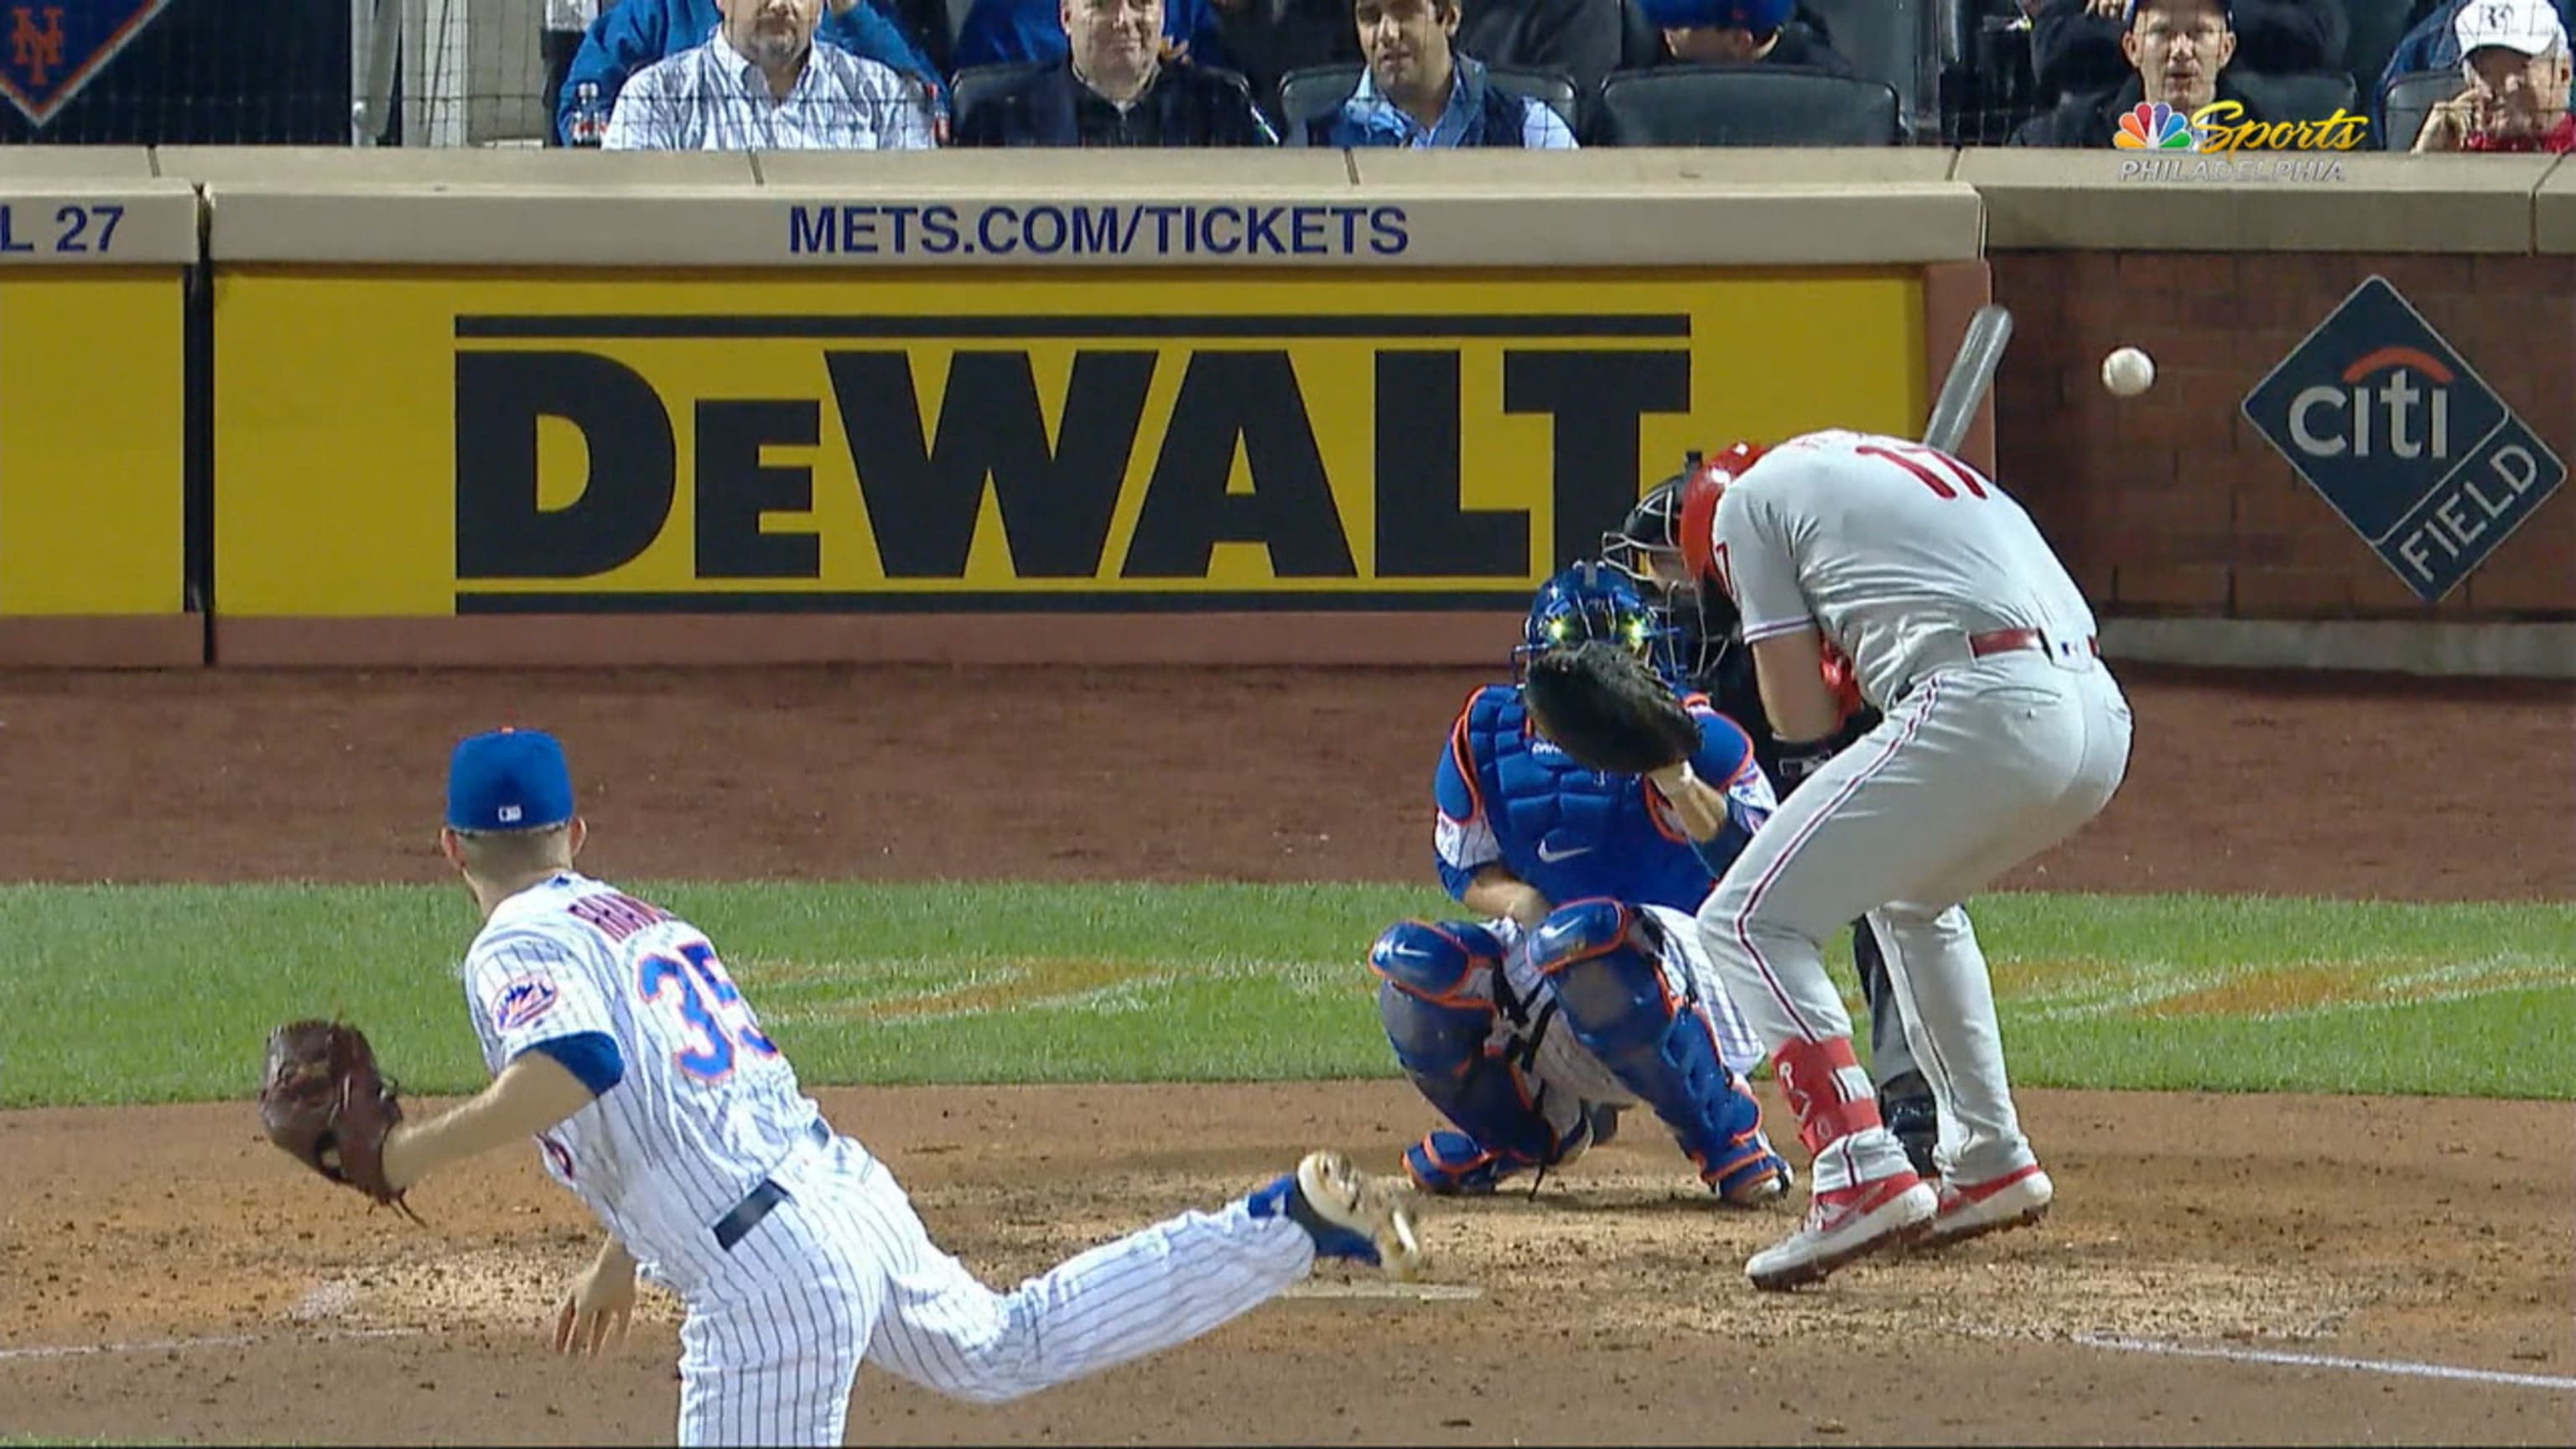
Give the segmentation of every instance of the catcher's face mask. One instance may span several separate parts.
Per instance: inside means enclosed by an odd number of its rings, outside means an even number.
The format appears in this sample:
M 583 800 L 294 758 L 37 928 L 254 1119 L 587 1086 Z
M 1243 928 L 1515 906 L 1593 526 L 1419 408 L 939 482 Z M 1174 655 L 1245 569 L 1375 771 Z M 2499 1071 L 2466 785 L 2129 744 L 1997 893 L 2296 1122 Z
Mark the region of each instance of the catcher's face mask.
M 1513 654 L 1515 684 L 1525 681 L 1529 659 L 1550 649 L 1596 640 L 1617 644 L 1645 660 L 1661 674 L 1672 674 L 1672 630 L 1644 601 L 1624 576 L 1595 561 L 1583 561 L 1560 573 L 1541 588 L 1526 619 L 1524 638 Z

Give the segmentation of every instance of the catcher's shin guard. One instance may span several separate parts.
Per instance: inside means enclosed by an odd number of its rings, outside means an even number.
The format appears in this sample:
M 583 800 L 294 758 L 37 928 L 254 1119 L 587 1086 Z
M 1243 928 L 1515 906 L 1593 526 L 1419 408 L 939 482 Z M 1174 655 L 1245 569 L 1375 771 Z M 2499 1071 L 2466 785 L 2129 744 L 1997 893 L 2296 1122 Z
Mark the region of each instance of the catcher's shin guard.
M 1730 1203 L 1754 1203 L 1776 1196 L 1788 1187 L 1792 1173 L 1761 1132 L 1759 1101 L 1719 1056 L 1715 1029 L 1688 978 L 1666 970 L 1657 930 L 1648 918 L 1612 900 L 1587 900 L 1562 905 L 1541 924 L 1531 941 L 1531 954 L 1575 1037 L 1670 1128 L 1706 1183 Z
M 1371 967 L 1383 978 L 1379 994 L 1380 1018 L 1399 1063 L 1426 1099 L 1460 1131 L 1435 1131 L 1406 1153 L 1406 1164 L 1419 1187 L 1436 1194 L 1486 1193 L 1516 1172 L 1571 1161 L 1589 1142 L 1588 1119 L 1578 1110 L 1548 1114 L 1519 1062 L 1492 1043 L 1496 1007 L 1484 995 L 1487 973 L 1500 968 L 1501 944 L 1481 928 L 1469 924 L 1405 922 L 1387 929 L 1371 949 Z

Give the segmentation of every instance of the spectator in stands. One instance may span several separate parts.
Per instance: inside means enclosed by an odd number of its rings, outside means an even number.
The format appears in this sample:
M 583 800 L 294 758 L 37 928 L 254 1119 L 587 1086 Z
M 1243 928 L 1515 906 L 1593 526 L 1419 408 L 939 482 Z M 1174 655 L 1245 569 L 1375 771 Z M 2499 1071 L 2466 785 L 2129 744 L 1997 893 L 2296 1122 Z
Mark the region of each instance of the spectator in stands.
M 565 79 L 556 119 L 559 137 L 568 145 L 595 145 L 625 84 L 634 73 L 656 62 L 703 45 L 720 28 L 723 17 L 718 0 L 613 0 L 591 25 Z M 816 33 L 840 49 L 899 71 L 917 80 L 931 97 L 935 115 L 945 114 L 945 80 L 895 25 L 865 0 L 826 0 L 827 13 Z
M 1572 80 L 1579 94 L 1590 92 L 1621 61 L 1621 0 L 1459 0 L 1460 22 L 1452 41 L 1453 51 L 1494 66 L 1559 70 Z M 1364 63 L 1352 22 L 1353 0 L 1210 0 L 1218 15 L 1218 30 L 1227 52 L 1261 95 L 1274 96 L 1280 77 L 1291 71 L 1318 65 Z
M 1482 63 L 1452 51 L 1452 37 L 1459 24 L 1458 0 L 1355 0 L 1353 11 L 1357 35 L 1368 62 L 1351 96 L 1338 111 L 1309 123 L 1308 144 L 1338 148 L 1361 147 L 1575 149 L 1577 143 L 1567 123 L 1551 106 L 1492 85 Z
M 1164 29 L 1163 0 L 1059 0 L 1059 18 L 1068 40 L 1066 58 L 958 118 L 958 144 L 976 146 L 1102 146 L 1125 147 L 1272 146 L 1279 138 L 1238 77 L 1173 56 Z
M 2417 73 L 2449 70 L 2463 63 L 2458 36 L 2459 14 L 2475 0 L 2440 0 L 2427 11 L 2397 44 L 2375 85 L 2368 88 L 2373 135 L 2379 134 L 2385 126 L 2385 101 L 2388 90 L 2400 77 Z M 2555 0 L 2555 8 L 2563 28 L 2576 33 L 2576 0 Z
M 959 28 L 952 68 L 1063 59 L 1067 53 L 1067 37 L 1051 0 L 974 0 Z M 1209 0 L 1165 0 L 1165 34 L 1174 50 L 1201 64 L 1231 66 L 1233 57 L 1220 28 L 1219 8 Z
M 2122 51 L 2133 72 L 2127 82 L 2111 92 L 2074 96 L 2024 123 L 2010 138 L 2009 145 L 2108 149 L 2117 131 L 2118 120 L 2142 102 L 2166 104 L 2186 118 L 2216 100 L 2227 99 L 2245 107 L 2237 125 L 2265 120 L 2259 109 L 2227 81 L 2224 74 L 2237 50 L 2229 0 L 2127 0 L 2128 31 L 2122 37 Z
M 2033 19 L 2031 43 L 2033 70 L 2041 95 L 2064 97 L 2121 86 L 2131 68 L 2125 54 L 2125 38 L 2129 30 L 2129 0 L 2020 0 Z M 2234 0 L 2231 20 L 2239 44 L 2234 64 L 2257 74 L 2329 72 L 2343 69 L 2351 28 L 2343 0 Z
M 542 103 L 546 117 L 560 116 L 564 83 L 587 29 L 597 21 L 600 0 L 545 0 L 541 53 L 546 75 Z M 562 145 L 561 129 L 549 122 L 547 144 Z
M 929 97 L 919 83 L 883 64 L 854 54 L 816 36 L 824 0 L 720 0 L 725 20 L 706 43 L 650 65 L 630 78 L 617 98 L 603 145 L 612 150 L 928 149 L 934 145 Z
M 2474 0 L 2457 11 L 2456 39 L 2468 81 L 2466 90 L 2432 108 L 2413 148 L 2418 152 L 2541 152 L 2563 155 L 2576 150 L 2576 120 L 2568 113 L 2571 72 L 2568 30 L 2559 14 L 2544 0 Z
M 1805 21 L 1792 16 L 1801 8 L 1792 0 L 1640 0 L 1645 16 L 1661 33 L 1664 62 L 1686 64 L 1766 64 L 1815 68 L 1839 75 L 1856 75 L 1857 69 L 1825 43 Z

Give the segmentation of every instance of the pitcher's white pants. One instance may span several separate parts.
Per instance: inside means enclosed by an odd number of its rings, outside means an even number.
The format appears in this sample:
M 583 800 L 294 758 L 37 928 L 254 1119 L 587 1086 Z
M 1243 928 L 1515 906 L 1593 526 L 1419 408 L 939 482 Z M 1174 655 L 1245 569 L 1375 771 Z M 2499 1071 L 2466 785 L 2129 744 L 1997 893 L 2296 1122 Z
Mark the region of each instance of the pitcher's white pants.
M 840 1445 L 861 1359 L 949 1396 L 987 1404 L 1024 1396 L 1195 1338 L 1267 1301 L 1311 1271 L 1313 1237 L 1284 1214 L 1255 1218 L 1240 1198 L 1215 1213 L 1188 1212 L 1076 1256 L 1005 1294 L 990 1290 L 932 1240 L 890 1171 L 855 1141 L 840 1137 L 789 1185 L 791 1194 L 734 1247 L 743 1275 L 691 1300 L 681 1333 L 679 1442 L 685 1445 Z
M 2107 804 L 2125 775 L 2131 736 L 2131 711 L 2107 668 L 2088 654 L 2070 664 L 2024 649 L 1953 666 L 1932 674 L 1886 712 L 1883 722 L 1808 780 L 1754 836 L 1698 913 L 1704 941 L 1734 999 L 1769 1046 L 1850 1036 L 1851 1022 L 1821 960 L 1823 941 L 1864 912 L 1883 947 L 1916 1061 L 1933 1089 L 1944 1123 L 1940 1169 L 1964 1182 L 1986 1181 L 2034 1162 L 2012 1104 L 1987 967 L 1962 902 L 1994 878 L 2073 833 Z M 1906 1164 L 1892 1135 L 1869 1131 L 1829 1144 L 1816 1160 L 1814 1186 L 1821 1192 L 1892 1174 Z M 1839 1084 L 1846 1101 L 1873 1094 L 1865 1078 Z

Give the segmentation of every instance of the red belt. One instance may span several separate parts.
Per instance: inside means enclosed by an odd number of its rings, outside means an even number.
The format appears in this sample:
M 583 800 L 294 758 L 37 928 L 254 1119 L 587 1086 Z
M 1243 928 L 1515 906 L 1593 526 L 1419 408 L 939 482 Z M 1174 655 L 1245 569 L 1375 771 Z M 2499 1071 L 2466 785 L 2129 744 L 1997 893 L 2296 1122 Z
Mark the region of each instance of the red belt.
M 1967 640 L 1973 656 L 1981 658 L 1994 654 L 2025 649 L 2047 649 L 2042 631 L 2034 628 L 2015 628 L 1971 635 Z M 2098 640 L 2088 635 L 2084 645 L 2092 655 L 2099 657 Z

